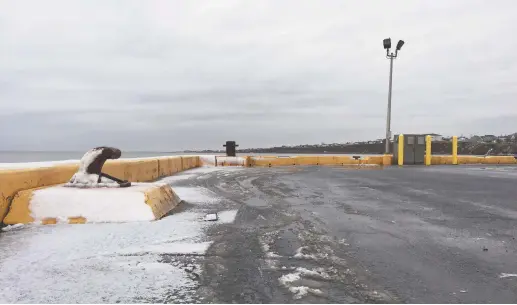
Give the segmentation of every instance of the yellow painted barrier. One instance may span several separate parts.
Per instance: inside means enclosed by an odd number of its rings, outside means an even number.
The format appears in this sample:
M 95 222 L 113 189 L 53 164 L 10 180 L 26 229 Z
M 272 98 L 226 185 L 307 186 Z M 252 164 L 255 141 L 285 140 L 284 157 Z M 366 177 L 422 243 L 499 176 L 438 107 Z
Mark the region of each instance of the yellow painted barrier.
M 440 160 L 440 164 L 445 165 L 452 165 L 453 163 L 453 156 L 441 156 Z
M 384 156 L 383 154 L 382 161 L 382 165 L 387 166 L 392 165 L 393 159 L 393 155 L 385 154 Z
M 162 185 L 159 187 L 149 188 L 148 190 L 144 191 L 145 203 L 150 206 L 152 210 L 156 220 L 161 218 L 175 208 L 181 201 L 181 200 L 173 190 L 170 185 Z
M 383 163 L 383 156 L 368 156 L 357 160 L 352 160 L 357 163 L 353 163 L 355 164 L 365 164 L 378 165 L 382 165 Z
M 251 166 L 267 167 L 278 166 L 282 166 L 297 165 L 297 159 L 289 157 L 264 158 L 258 157 L 252 157 L 251 156 L 250 161 Z
M 469 160 L 468 156 L 458 156 L 458 164 L 462 165 L 463 164 L 469 164 L 468 162 Z
M 425 161 L 425 165 L 427 166 L 431 165 L 432 145 L 432 136 L 428 135 L 427 135 L 425 140 L 426 142 Z
M 499 164 L 517 164 L 517 159 L 513 156 L 496 156 L 498 157 L 495 157 L 499 159 Z
M 182 158 L 182 169 L 185 170 L 186 170 L 194 168 L 198 166 L 200 162 L 199 160 L 199 156 L 185 156 L 180 158 Z
M 500 164 L 500 158 L 496 156 L 485 156 L 483 160 L 483 164 Z
M 142 204 L 150 207 L 156 221 L 168 213 L 178 205 L 181 201 L 169 185 L 165 184 L 146 184 L 136 186 L 134 188 L 114 189 L 98 189 L 94 190 L 86 189 L 71 189 L 60 186 L 53 186 L 58 192 L 64 191 L 68 194 L 73 192 L 74 196 L 80 196 L 92 191 L 96 192 L 94 196 L 101 196 L 103 192 L 110 192 L 112 198 L 116 198 L 113 192 L 119 192 L 123 200 L 129 192 L 136 193 L 143 193 L 143 197 Z M 43 191 L 42 188 L 36 188 L 21 191 L 17 193 L 12 202 L 9 212 L 5 218 L 4 223 L 10 225 L 10 224 L 39 222 L 42 224 L 54 224 L 64 221 L 70 224 L 80 224 L 89 222 L 87 215 L 48 215 L 40 219 L 34 219 L 31 209 L 31 203 L 34 199 L 34 197 L 39 191 Z M 63 201 L 67 199 L 64 195 L 60 197 L 56 197 L 56 201 L 53 205 L 52 210 L 59 210 L 55 207 L 61 205 L 66 206 L 67 202 Z M 66 214 L 66 207 L 63 211 L 54 213 Z M 63 216 L 67 220 L 62 220 Z
M 356 160 L 349 156 L 335 156 L 334 159 L 334 165 L 348 165 L 359 164 L 359 161 Z
M 173 172 L 171 159 L 168 157 L 159 157 L 161 158 L 157 158 L 158 162 L 158 176 L 161 177 L 168 176 L 172 174 Z
M 350 156 L 304 156 L 282 157 L 277 157 L 275 158 L 271 157 L 263 158 L 262 156 L 258 157 L 251 156 L 247 157 L 247 161 L 248 166 L 271 167 L 275 166 L 312 165 L 323 165 L 334 166 L 370 164 L 371 165 L 391 165 L 392 159 L 392 155 L 383 155 L 381 156 L 370 156 L 357 160 L 356 160 Z
M 296 161 L 297 165 L 319 165 L 319 157 L 317 156 L 295 156 L 297 157 L 293 157 L 298 161 Z
M 161 157 L 157 159 L 158 161 L 159 168 L 158 172 L 160 178 L 161 177 L 169 176 L 182 171 L 183 169 L 181 156 L 173 156 L 171 157 Z
M 484 160 L 484 157 L 476 156 L 466 156 L 466 164 L 482 164 Z
M 317 165 L 334 165 L 338 164 L 335 162 L 337 161 L 334 156 L 318 156 L 317 159 Z
M 251 157 L 249 156 L 245 156 L 244 159 L 245 159 L 244 163 L 244 167 L 248 167 L 251 166 Z
M 458 138 L 457 136 L 453 136 L 452 139 L 452 163 L 453 165 L 457 165 L 458 163 Z
M 103 167 L 102 171 L 108 174 L 124 180 L 127 180 L 131 182 L 141 182 L 152 181 L 159 178 L 158 166 L 158 159 L 136 159 L 134 160 L 128 159 L 124 160 L 111 160 L 107 161 Z
M 78 165 L 59 165 L 59 166 L 29 169 L 5 170 L 0 170 L 0 221 L 1 223 L 8 211 L 10 203 L 18 192 L 23 190 L 46 186 L 50 186 L 67 182 L 78 169 Z
M 404 135 L 402 134 L 399 135 L 398 150 L 398 165 L 401 166 L 404 164 Z

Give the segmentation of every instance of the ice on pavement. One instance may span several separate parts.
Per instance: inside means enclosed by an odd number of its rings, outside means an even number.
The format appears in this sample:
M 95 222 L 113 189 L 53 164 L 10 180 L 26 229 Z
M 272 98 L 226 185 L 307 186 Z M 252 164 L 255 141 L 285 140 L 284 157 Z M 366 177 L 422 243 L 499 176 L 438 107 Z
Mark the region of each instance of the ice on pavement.
M 501 273 L 499 276 L 499 278 L 504 278 L 513 277 L 517 277 L 517 274 L 505 273 Z
M 226 211 L 222 211 L 218 213 L 219 222 L 224 223 L 232 223 L 234 222 L 238 212 L 238 210 L 228 210 Z
M 195 203 L 204 204 L 216 203 L 220 200 L 215 193 L 205 188 L 201 187 L 173 187 L 174 191 L 178 195 L 180 199 L 190 203 L 195 202 Z
M 163 271 L 159 268 L 145 268 L 146 264 L 158 264 L 162 253 L 203 254 L 209 245 L 202 233 L 203 223 L 198 221 L 199 213 L 178 213 L 159 221 L 110 224 L 38 226 L 27 226 L 23 229 L 4 233 L 0 239 L 0 303 L 67 303 L 132 302 L 136 300 L 149 301 L 172 290 L 188 290 L 196 285 L 181 268 L 163 264 Z
M 294 299 L 300 299 L 309 293 L 320 296 L 324 293 L 319 289 L 310 288 L 306 286 L 296 286 L 294 287 L 289 287 L 289 291 L 293 293 L 294 295 Z
M 196 174 L 186 173 L 178 173 L 178 174 L 168 177 L 163 178 L 159 181 L 161 182 L 168 183 L 172 183 L 178 181 L 186 180 L 197 176 Z
M 1 230 L 5 232 L 14 230 L 19 229 L 25 226 L 23 225 L 25 224 L 19 223 L 18 224 L 10 225 L 3 227 Z
M 321 267 L 316 270 L 310 270 L 305 268 L 298 267 L 295 272 L 282 275 L 279 279 L 279 283 L 286 288 L 292 293 L 294 299 L 301 299 L 309 293 L 316 295 L 321 295 L 324 293 L 319 289 L 312 288 L 305 286 L 301 286 L 300 284 L 302 281 L 302 276 L 307 276 L 315 278 L 325 279 L 326 280 L 331 278 Z
M 119 251 L 118 254 L 126 254 L 128 255 L 140 253 L 172 254 L 170 255 L 184 254 L 201 255 L 205 253 L 211 244 L 213 242 L 209 241 L 207 242 L 202 242 L 194 243 L 182 242 L 164 243 L 160 244 L 148 245 L 141 247 L 131 247 Z

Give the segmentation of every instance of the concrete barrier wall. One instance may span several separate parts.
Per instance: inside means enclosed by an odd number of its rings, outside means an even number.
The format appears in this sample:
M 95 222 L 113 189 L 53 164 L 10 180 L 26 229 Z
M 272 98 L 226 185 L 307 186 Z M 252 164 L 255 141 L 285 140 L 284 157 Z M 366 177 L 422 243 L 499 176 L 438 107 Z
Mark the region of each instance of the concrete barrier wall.
M 60 165 L 55 167 L 11 170 L 0 170 L 0 224 L 7 213 L 10 202 L 19 191 L 46 186 L 49 186 L 64 183 L 69 180 L 78 169 L 78 165 Z
M 43 187 L 66 183 L 78 169 L 78 164 L 72 165 L 59 165 L 48 167 L 26 169 L 6 170 L 0 170 L 0 223 L 2 223 L 5 216 L 13 199 L 19 192 Z M 198 156 L 173 156 L 166 157 L 139 159 L 111 160 L 107 161 L 103 168 L 103 172 L 121 179 L 127 180 L 133 182 L 146 182 L 155 180 L 161 177 L 169 176 L 184 170 L 198 167 L 200 163 Z
M 382 156 L 375 156 L 367 157 L 357 160 L 349 156 L 305 156 L 275 157 L 249 156 L 248 166 L 257 166 L 270 167 L 274 166 L 315 165 L 360 165 L 364 164 L 373 165 L 390 165 L 392 161 L 392 155 L 384 155 Z
M 158 171 L 159 177 L 162 177 L 169 176 L 182 171 L 183 170 L 183 166 L 182 157 L 180 156 L 176 156 L 172 157 L 164 157 L 158 158 Z
M 107 162 L 103 167 L 102 171 L 108 174 L 121 179 L 126 180 L 133 182 L 140 182 L 151 181 L 159 178 L 159 163 L 158 159 L 147 159 L 143 160 L 111 160 Z
M 359 165 L 363 164 L 376 165 L 392 165 L 393 155 L 380 155 L 378 156 L 372 156 L 364 157 L 359 160 L 356 160 L 349 156 L 291 156 L 287 157 L 279 156 L 248 156 L 248 166 L 268 167 L 279 166 L 308 165 Z M 512 156 L 476 156 L 458 155 L 458 164 L 505 164 L 509 165 L 513 164 L 517 164 L 517 160 Z M 437 156 L 433 155 L 431 158 L 431 165 L 453 165 L 453 156 Z
M 187 170 L 193 168 L 198 167 L 200 163 L 199 158 L 199 156 L 185 156 L 180 158 L 182 158 L 182 168 L 183 170 Z
M 517 164 L 517 160 L 512 156 L 474 156 L 458 155 L 458 164 L 505 164 L 509 165 L 513 164 Z M 431 156 L 431 165 L 449 165 L 453 164 L 453 156 Z

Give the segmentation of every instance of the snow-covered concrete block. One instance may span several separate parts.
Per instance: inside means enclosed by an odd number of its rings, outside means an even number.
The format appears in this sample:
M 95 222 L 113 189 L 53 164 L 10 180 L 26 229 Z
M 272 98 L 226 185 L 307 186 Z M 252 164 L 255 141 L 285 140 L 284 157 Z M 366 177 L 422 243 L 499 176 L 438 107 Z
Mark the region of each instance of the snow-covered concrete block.
M 46 188 L 32 189 L 19 192 L 14 198 L 9 212 L 4 220 L 4 224 L 31 223 L 46 224 L 67 223 L 116 222 L 150 221 L 159 219 L 176 207 L 181 200 L 168 184 L 152 183 L 137 183 L 130 187 L 124 188 L 104 188 L 86 189 L 65 187 L 61 185 Z

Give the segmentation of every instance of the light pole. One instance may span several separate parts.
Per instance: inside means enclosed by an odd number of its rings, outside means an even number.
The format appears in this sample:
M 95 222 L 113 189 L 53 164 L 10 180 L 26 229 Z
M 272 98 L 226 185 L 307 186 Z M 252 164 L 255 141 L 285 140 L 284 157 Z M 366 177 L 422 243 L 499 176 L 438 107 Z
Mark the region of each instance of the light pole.
M 390 150 L 391 126 L 391 107 L 392 85 L 393 65 L 393 61 L 397 56 L 399 51 L 404 44 L 404 40 L 399 40 L 397 44 L 395 53 L 391 52 L 390 55 L 391 41 L 390 37 L 383 40 L 384 49 L 386 49 L 386 56 L 390 61 L 390 71 L 389 82 L 388 105 L 387 112 L 386 133 L 386 137 L 385 154 L 389 154 Z

